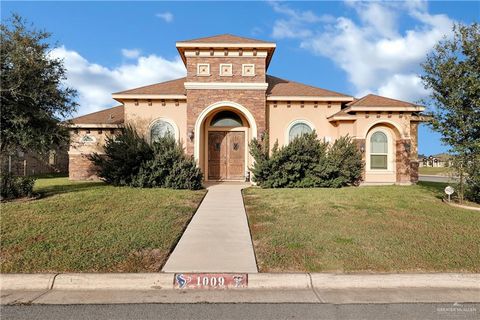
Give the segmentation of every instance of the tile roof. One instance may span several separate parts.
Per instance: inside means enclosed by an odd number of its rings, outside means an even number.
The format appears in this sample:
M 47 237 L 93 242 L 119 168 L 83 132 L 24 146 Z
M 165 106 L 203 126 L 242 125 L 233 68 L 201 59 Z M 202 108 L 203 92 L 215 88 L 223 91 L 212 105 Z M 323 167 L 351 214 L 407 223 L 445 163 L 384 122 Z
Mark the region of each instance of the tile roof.
M 113 94 L 152 94 L 181 95 L 185 94 L 185 89 L 184 84 L 186 81 L 186 77 L 181 78 L 163 82 L 150 85 L 144 86 L 115 93 Z
M 84 115 L 82 116 L 71 119 L 69 122 L 75 124 L 124 124 L 124 105 L 120 105 L 114 107 Z
M 316 87 L 272 76 L 267 75 L 267 80 L 268 84 L 267 95 L 276 96 L 303 96 L 338 97 L 349 97 L 351 96 L 340 93 Z
M 384 107 L 386 106 L 401 107 L 411 107 L 416 105 L 411 103 L 399 100 L 389 98 L 372 94 L 369 94 L 364 97 L 353 101 L 346 105 L 349 107 L 354 106 Z
M 336 92 L 304 84 L 289 80 L 267 75 L 266 80 L 268 84 L 267 95 L 278 96 L 309 96 L 332 97 L 350 97 L 350 96 Z M 187 78 L 183 77 L 184 78 L 177 79 L 155 84 L 132 89 L 115 93 L 113 94 L 152 94 L 159 95 L 163 94 L 182 95 L 186 94 L 184 84 Z
M 249 38 L 237 36 L 229 34 L 222 34 L 220 35 L 212 36 L 194 39 L 182 41 L 178 41 L 181 43 L 226 43 L 230 44 L 235 43 L 259 43 L 264 44 L 273 43 L 271 42 L 265 41 Z

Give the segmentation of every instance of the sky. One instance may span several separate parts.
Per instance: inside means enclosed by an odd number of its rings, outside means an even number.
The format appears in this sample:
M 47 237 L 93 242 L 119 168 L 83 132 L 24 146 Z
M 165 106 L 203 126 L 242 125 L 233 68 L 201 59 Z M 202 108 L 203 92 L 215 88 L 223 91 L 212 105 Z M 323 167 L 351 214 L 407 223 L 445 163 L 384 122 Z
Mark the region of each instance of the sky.
M 480 20 L 480 2 L 476 1 L 360 1 L 338 1 L 280 2 L 276 1 L 222 2 L 154 2 L 74 1 L 39 2 L 1 1 L 2 24 L 15 11 L 35 26 L 52 33 L 52 41 L 57 47 L 51 52 L 52 56 L 62 58 L 67 69 L 67 84 L 79 91 L 77 116 L 117 105 L 110 93 L 181 77 L 187 73 L 175 47 L 175 42 L 201 37 L 227 33 L 276 42 L 277 48 L 267 73 L 272 75 L 360 97 L 368 93 L 374 93 L 415 103 L 429 94 L 420 81 L 421 64 L 436 42 L 451 35 L 452 24 L 456 22 L 469 23 Z M 446 151 L 448 147 L 441 144 L 440 136 L 422 124 L 419 131 L 419 153 L 430 155 Z

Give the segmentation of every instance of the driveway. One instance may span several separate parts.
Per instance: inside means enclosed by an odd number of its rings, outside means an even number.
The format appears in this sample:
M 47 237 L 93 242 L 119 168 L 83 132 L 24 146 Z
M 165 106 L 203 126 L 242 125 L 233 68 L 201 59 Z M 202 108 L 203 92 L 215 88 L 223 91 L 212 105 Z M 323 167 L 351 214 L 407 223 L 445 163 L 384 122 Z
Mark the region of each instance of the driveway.
M 212 184 L 207 187 L 208 192 L 173 252 L 167 261 L 163 269 L 164 272 L 237 272 L 254 273 L 258 272 L 249 228 L 241 191 L 250 184 L 227 182 Z

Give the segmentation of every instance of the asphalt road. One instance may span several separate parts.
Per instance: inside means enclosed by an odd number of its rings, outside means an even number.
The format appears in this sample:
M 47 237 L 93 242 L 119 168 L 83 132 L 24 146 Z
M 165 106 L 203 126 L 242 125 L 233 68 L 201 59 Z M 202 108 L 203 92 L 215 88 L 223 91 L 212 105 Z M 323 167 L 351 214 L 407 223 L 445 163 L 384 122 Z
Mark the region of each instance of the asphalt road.
M 442 182 L 446 183 L 455 181 L 457 179 L 452 179 L 451 177 L 443 176 L 425 175 L 419 175 L 419 181 L 436 182 Z
M 199 320 L 208 319 L 212 320 L 219 319 L 223 320 L 236 319 L 263 319 L 267 320 L 296 319 L 306 320 L 311 319 L 382 319 L 403 319 L 480 319 L 480 304 L 435 304 L 415 303 L 413 304 L 344 304 L 340 305 L 324 304 L 127 304 L 105 305 L 39 305 L 3 306 L 1 310 L 1 319 L 44 319 L 55 320 L 82 319 L 91 320 L 116 319 L 120 320 L 125 319 L 192 319 Z

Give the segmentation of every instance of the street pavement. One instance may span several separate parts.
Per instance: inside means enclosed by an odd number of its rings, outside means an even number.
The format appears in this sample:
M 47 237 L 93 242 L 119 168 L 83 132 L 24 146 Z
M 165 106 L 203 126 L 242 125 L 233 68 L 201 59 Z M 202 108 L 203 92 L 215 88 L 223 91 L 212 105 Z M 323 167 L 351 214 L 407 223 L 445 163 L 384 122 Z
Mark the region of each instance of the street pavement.
M 314 320 L 327 319 L 377 319 L 381 320 L 412 319 L 420 319 L 424 320 L 435 319 L 480 319 L 480 304 L 426 303 L 394 303 L 392 304 L 344 304 L 340 305 L 328 304 L 131 304 L 103 305 L 45 305 L 3 306 L 1 310 L 2 320 L 32 319 L 67 320 L 81 319 L 92 320 L 114 319 L 121 320 L 139 319 L 137 320 L 158 319 L 226 320 L 243 319 L 276 320 L 289 319 Z
M 419 175 L 419 181 L 432 182 L 451 183 L 455 182 L 458 180 L 456 178 L 448 177 L 449 176 L 431 175 Z

